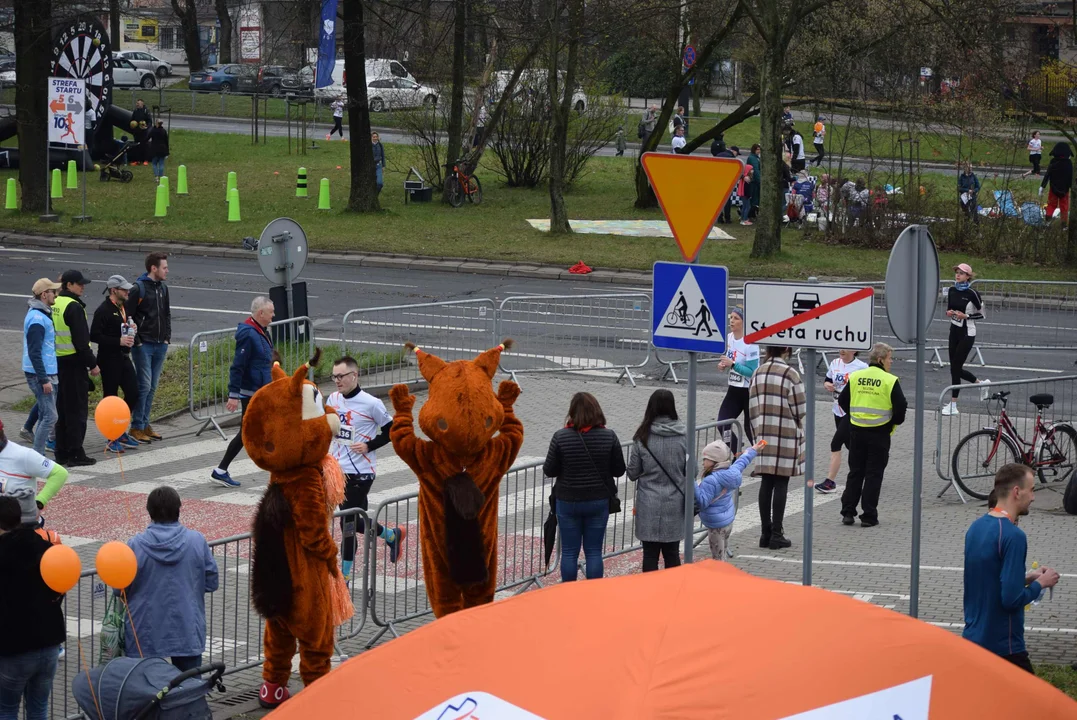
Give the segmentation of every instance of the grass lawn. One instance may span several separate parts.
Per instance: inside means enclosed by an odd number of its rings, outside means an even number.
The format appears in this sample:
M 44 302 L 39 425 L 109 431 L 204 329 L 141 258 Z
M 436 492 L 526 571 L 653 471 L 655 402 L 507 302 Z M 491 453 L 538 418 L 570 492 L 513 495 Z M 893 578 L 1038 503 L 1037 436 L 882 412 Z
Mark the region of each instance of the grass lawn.
M 1070 666 L 1037 664 L 1035 667 L 1037 676 L 1054 686 L 1072 698 L 1077 699 L 1077 670 Z
M 594 268 L 647 270 L 655 261 L 681 258 L 672 239 L 595 235 L 552 236 L 532 229 L 526 219 L 550 217 L 547 190 L 505 188 L 490 165 L 494 160 L 490 152 L 478 173 L 484 184 L 484 202 L 456 209 L 436 203 L 405 205 L 401 181 L 418 158 L 413 148 L 389 145 L 381 214 L 361 215 L 344 212 L 348 191 L 348 144 L 334 141 L 306 156 L 286 155 L 286 139 L 270 138 L 267 144 L 253 146 L 241 136 L 174 131 L 168 168 L 174 191 L 176 167 L 182 161 L 188 168 L 190 196 L 173 196 L 168 218 L 153 218 L 155 188 L 150 167 L 134 167 L 135 180 L 128 184 L 99 182 L 93 174 L 88 175 L 88 208 L 94 222 L 84 225 L 71 222 L 81 209 L 81 192 L 69 191 L 54 206 L 63 214 L 59 223 L 43 227 L 35 217 L 9 213 L 0 219 L 0 228 L 127 239 L 224 244 L 238 248 L 244 236 L 257 236 L 272 218 L 293 216 L 306 229 L 312 249 L 349 250 L 549 264 L 567 267 L 582 259 Z M 749 258 L 753 228 L 726 225 L 734 240 L 707 242 L 700 262 L 727 265 L 735 277 L 803 278 L 811 275 L 882 279 L 889 252 L 823 244 L 794 229 L 784 233 L 782 253 L 766 262 Z M 571 219 L 663 219 L 659 209 L 642 211 L 633 208 L 633 158 L 595 158 L 566 198 Z M 1065 279 L 1077 276 L 1072 269 L 1012 265 L 986 258 L 943 253 L 943 268 L 964 259 L 974 264 L 980 277 Z M 225 181 L 228 170 L 237 170 L 243 221 L 226 223 Z M 295 174 L 300 164 L 308 169 L 311 199 L 294 198 Z M 330 179 L 332 210 L 317 211 L 316 195 L 320 178 Z M 956 180 L 938 176 L 940 189 Z M 0 170 L 0 183 L 15 173 Z M 990 197 L 987 179 L 981 201 Z

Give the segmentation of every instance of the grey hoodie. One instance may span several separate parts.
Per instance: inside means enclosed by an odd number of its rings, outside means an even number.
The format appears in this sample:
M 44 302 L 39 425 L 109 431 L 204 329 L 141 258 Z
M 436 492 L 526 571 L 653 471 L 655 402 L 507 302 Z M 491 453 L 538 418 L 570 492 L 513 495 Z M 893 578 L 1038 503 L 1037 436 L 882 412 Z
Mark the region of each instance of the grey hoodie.
M 652 424 L 646 449 L 638 440 L 630 447 L 627 476 L 637 482 L 635 501 L 635 535 L 641 542 L 673 542 L 684 538 L 685 473 L 687 458 L 687 445 L 684 423 L 660 416 Z

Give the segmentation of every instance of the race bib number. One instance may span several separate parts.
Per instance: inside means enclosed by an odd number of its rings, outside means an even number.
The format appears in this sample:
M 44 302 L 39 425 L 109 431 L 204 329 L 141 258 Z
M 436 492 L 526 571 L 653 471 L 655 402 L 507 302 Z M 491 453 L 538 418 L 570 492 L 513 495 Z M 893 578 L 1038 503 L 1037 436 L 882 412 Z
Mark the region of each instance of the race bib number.
M 353 428 L 350 426 L 342 424 L 338 433 L 337 438 L 339 441 L 351 443 L 353 439 Z
M 745 378 L 742 376 L 734 372 L 729 372 L 729 380 L 730 384 L 741 384 L 745 382 Z

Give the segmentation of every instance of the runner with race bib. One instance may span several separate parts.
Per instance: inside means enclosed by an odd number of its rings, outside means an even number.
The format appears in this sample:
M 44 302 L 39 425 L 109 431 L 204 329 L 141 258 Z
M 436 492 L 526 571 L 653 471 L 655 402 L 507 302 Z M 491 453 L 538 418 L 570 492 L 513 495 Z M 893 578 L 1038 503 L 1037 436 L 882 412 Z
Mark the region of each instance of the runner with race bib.
M 719 410 L 718 421 L 730 420 L 742 416 L 743 428 L 749 443 L 754 443 L 754 437 L 748 413 L 750 379 L 759 365 L 760 352 L 758 345 L 744 343 L 744 313 L 742 308 L 736 306 L 730 309 L 729 322 L 729 332 L 727 338 L 725 356 L 720 359 L 718 365 L 719 370 L 728 371 L 728 390 Z M 738 441 L 731 428 L 724 428 L 722 432 L 723 440 L 736 456 L 738 449 Z
M 840 470 L 842 445 L 848 448 L 850 421 L 845 412 L 839 407 L 837 398 L 848 383 L 849 377 L 853 372 L 869 367 L 866 363 L 859 359 L 857 351 L 841 350 L 838 357 L 830 363 L 824 383 L 824 388 L 834 396 L 833 411 L 836 429 L 831 444 L 831 456 L 826 481 L 815 486 L 818 491 L 825 493 L 835 492 L 837 486 L 834 480 Z
M 345 500 L 340 509 L 368 509 L 368 495 L 376 476 L 376 450 L 390 442 L 389 432 L 392 425 L 392 417 L 387 411 L 382 401 L 362 390 L 359 385 L 358 363 L 353 358 L 346 356 L 334 362 L 332 378 L 338 390 L 329 395 L 327 405 L 336 410 L 340 419 L 340 429 L 332 444 L 331 452 L 338 461 L 345 476 Z M 350 580 L 356 545 L 356 535 L 365 533 L 365 524 L 361 518 L 347 516 L 341 518 L 343 541 L 341 546 L 342 572 L 346 580 Z M 390 552 L 390 562 L 395 563 L 406 535 L 406 528 L 388 529 L 379 524 L 376 528 L 377 536 L 385 540 Z
M 3 425 L 0 421 L 0 494 L 12 496 L 19 500 L 22 512 L 22 523 L 43 526 L 44 521 L 39 513 L 64 485 L 68 477 L 68 470 L 30 448 L 19 445 L 9 441 L 3 431 Z M 45 480 L 45 486 L 38 492 L 38 480 Z

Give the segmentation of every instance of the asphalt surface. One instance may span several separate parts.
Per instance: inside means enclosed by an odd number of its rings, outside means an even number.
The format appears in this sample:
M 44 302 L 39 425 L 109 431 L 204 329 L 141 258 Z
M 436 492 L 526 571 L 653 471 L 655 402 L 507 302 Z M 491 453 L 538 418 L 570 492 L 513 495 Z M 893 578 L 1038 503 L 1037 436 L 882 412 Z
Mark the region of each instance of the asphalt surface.
M 467 354 L 498 334 L 493 325 L 493 309 L 509 296 L 520 298 L 507 306 L 500 335 L 514 337 L 521 347 L 506 356 L 505 369 L 550 369 L 567 367 L 603 376 L 618 375 L 620 366 L 640 364 L 646 356 L 650 315 L 649 303 L 639 287 L 429 270 L 369 268 L 319 263 L 307 265 L 300 279 L 308 284 L 308 310 L 320 342 L 338 342 L 345 314 L 354 308 L 383 308 L 486 298 L 493 301 L 487 310 L 463 313 L 451 306 L 387 310 L 367 314 L 370 324 L 349 326 L 349 336 L 377 347 L 398 346 L 407 338 L 436 352 Z M 180 255 L 169 260 L 174 343 L 186 345 L 196 332 L 233 327 L 246 318 L 253 297 L 268 293 L 270 284 L 261 274 L 253 252 L 248 259 Z M 132 280 L 142 272 L 143 252 L 0 247 L 0 329 L 12 342 L 20 334 L 29 290 L 35 279 L 77 267 L 93 280 L 85 295 L 90 314 L 102 300 L 103 280 L 116 272 Z M 1077 313 L 1036 307 L 1016 308 L 990 307 L 987 321 L 981 323 L 980 343 L 1026 339 L 1034 345 L 1073 343 L 1077 326 Z M 1039 351 L 984 348 L 985 368 L 975 362 L 968 367 L 978 376 L 998 381 L 1039 376 L 1054 377 L 1074 371 L 1074 352 L 1066 350 Z M 932 363 L 927 366 L 925 386 L 929 405 L 949 383 L 949 370 Z M 913 353 L 901 351 L 895 367 L 911 400 L 913 393 Z M 874 339 L 900 345 L 891 335 L 884 307 L 876 303 Z M 946 360 L 947 322 L 937 316 L 928 337 Z M 712 361 L 700 364 L 700 382 L 720 388 L 725 382 Z M 631 372 L 641 377 L 660 378 L 666 370 L 654 360 L 653 352 L 648 364 Z M 597 301 L 576 296 L 622 293 L 625 298 Z M 534 295 L 570 296 L 556 300 L 527 300 Z M 730 303 L 739 302 L 739 289 L 732 288 Z M 687 368 L 674 366 L 682 382 Z M 664 360 L 684 357 L 665 353 Z

